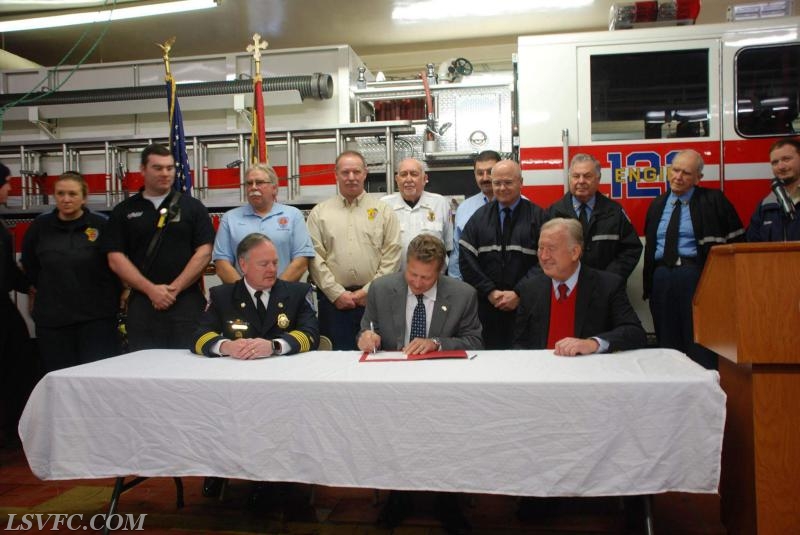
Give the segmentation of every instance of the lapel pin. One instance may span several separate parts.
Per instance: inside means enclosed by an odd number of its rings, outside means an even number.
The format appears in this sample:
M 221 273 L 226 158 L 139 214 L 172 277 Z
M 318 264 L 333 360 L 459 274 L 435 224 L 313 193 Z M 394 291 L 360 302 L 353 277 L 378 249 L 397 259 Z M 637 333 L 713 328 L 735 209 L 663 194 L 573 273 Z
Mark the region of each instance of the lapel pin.
M 241 302 L 240 305 L 241 308 L 245 308 L 246 307 L 246 303 L 245 302 Z
M 442 304 L 441 308 L 445 313 L 447 310 L 447 306 L 443 305 Z
M 279 307 L 277 308 L 283 308 L 284 306 L 282 302 L 278 302 L 277 306 Z

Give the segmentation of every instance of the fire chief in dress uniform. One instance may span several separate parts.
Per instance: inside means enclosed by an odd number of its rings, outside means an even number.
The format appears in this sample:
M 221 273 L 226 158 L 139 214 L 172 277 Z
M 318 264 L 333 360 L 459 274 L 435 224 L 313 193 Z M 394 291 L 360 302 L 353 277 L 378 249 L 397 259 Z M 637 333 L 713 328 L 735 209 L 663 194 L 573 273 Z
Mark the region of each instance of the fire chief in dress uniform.
M 267 236 L 259 233 L 252 233 L 242 239 L 237 248 L 237 260 L 244 276 L 241 280 L 231 284 L 225 284 L 211 288 L 209 305 L 200 319 L 194 338 L 193 352 L 211 357 L 226 356 L 242 359 L 251 359 L 274 355 L 284 355 L 314 350 L 318 345 L 318 323 L 310 298 L 310 285 L 298 282 L 289 282 L 278 279 L 278 255 L 275 246 Z

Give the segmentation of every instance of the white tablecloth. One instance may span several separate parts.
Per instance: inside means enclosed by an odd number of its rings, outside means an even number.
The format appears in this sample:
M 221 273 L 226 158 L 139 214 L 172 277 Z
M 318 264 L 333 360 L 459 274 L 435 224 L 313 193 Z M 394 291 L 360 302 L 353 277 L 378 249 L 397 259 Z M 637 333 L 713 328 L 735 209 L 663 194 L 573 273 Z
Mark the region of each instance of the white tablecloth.
M 41 479 L 101 478 L 115 476 L 218 476 L 257 480 L 276 480 L 372 488 L 419 489 L 548 496 L 589 496 L 658 493 L 666 491 L 717 492 L 726 401 L 716 372 L 704 370 L 679 353 L 669 350 L 646 350 L 578 358 L 555 357 L 550 351 L 482 351 L 472 360 L 359 363 L 355 352 L 321 352 L 253 361 L 198 357 L 185 351 L 148 350 L 50 373 L 36 386 L 18 427 L 32 471 Z

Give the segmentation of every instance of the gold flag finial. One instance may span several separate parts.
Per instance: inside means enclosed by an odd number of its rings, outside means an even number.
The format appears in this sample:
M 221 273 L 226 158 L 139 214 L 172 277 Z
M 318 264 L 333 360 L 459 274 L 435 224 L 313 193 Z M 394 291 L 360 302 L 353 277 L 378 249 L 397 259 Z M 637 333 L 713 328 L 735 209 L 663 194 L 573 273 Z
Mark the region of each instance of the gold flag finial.
M 167 80 L 171 77 L 169 61 L 169 53 L 172 47 L 176 40 L 176 36 L 172 36 L 163 43 L 154 43 L 162 49 L 163 53 L 162 59 L 164 60 Z
M 260 33 L 255 33 L 253 36 L 253 43 L 247 46 L 246 51 L 252 53 L 255 61 L 255 76 L 260 78 L 261 74 L 260 70 L 261 50 L 265 50 L 268 45 L 268 41 L 262 41 Z

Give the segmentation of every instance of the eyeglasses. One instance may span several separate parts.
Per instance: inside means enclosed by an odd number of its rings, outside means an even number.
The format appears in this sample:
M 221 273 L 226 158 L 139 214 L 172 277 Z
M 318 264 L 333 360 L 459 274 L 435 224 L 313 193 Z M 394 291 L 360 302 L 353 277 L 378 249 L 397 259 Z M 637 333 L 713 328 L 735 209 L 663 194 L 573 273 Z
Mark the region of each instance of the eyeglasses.
M 499 188 L 503 187 L 510 188 L 514 186 L 515 182 L 514 180 L 492 180 L 491 184 L 492 184 L 493 187 Z
M 248 187 L 260 187 L 266 185 L 273 185 L 272 181 L 260 179 L 255 179 L 257 180 L 247 180 L 244 184 Z
M 401 171 L 397 173 L 397 177 L 404 178 L 408 177 L 417 178 L 423 175 L 421 173 L 417 171 Z

